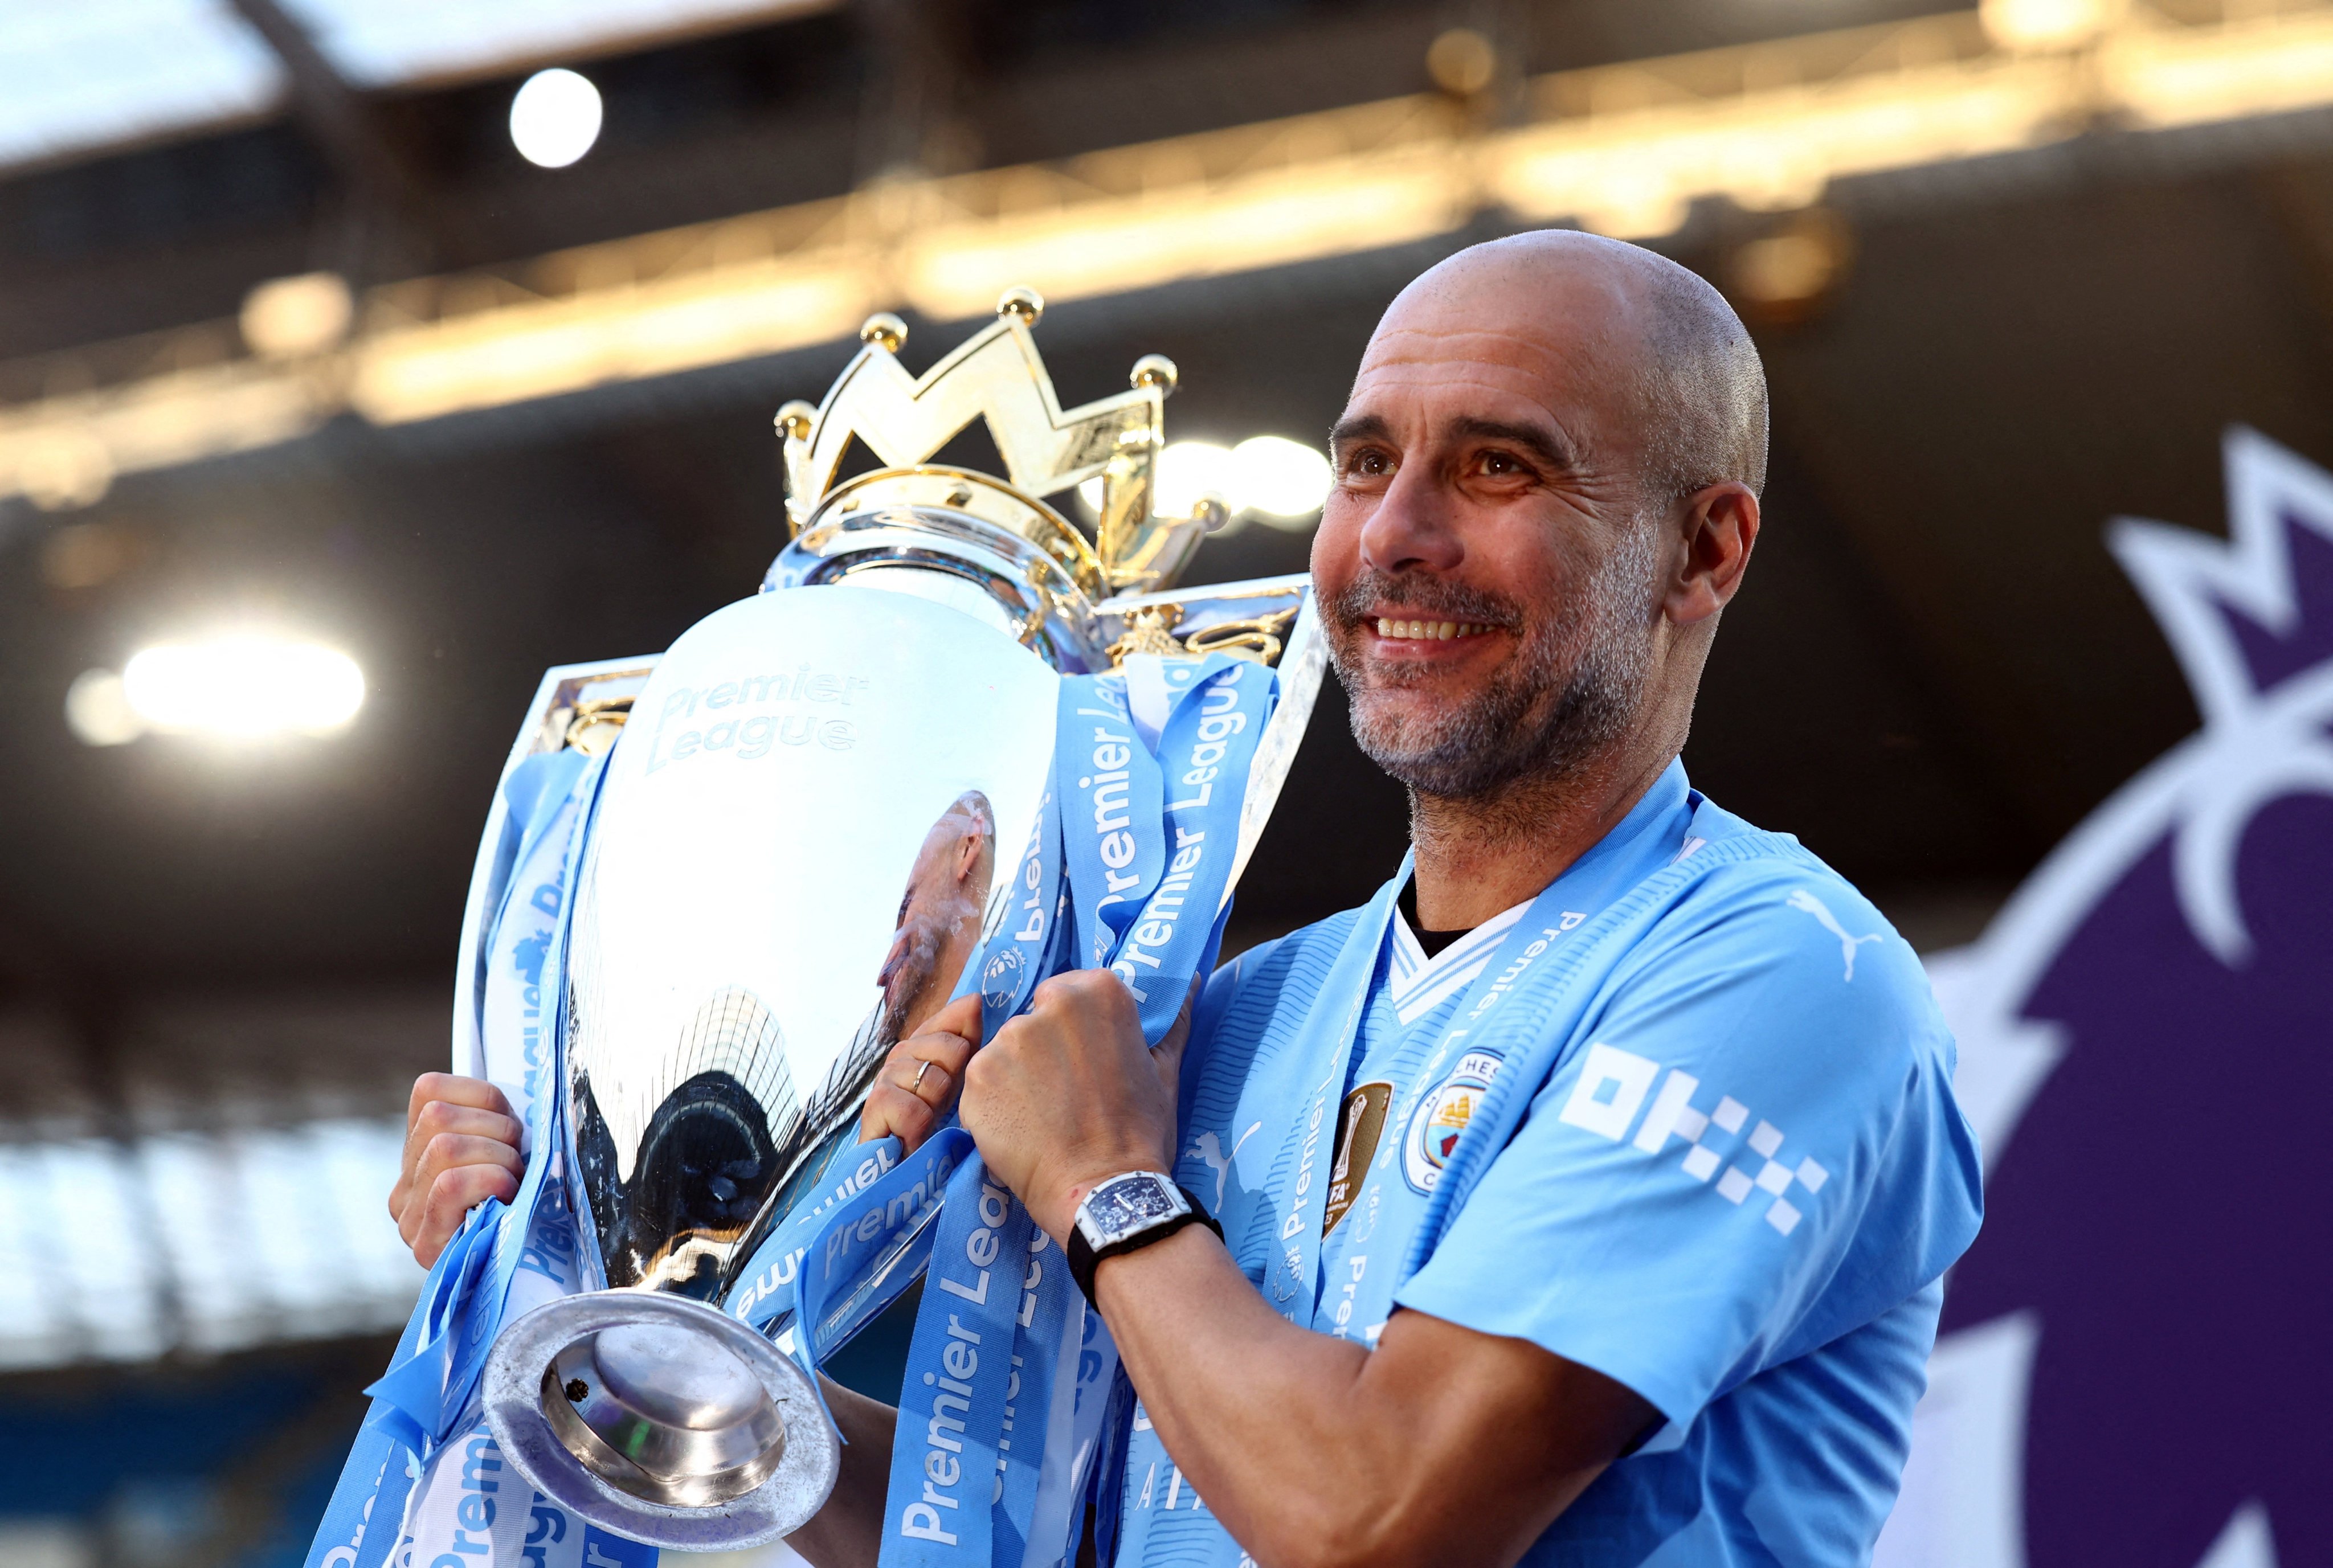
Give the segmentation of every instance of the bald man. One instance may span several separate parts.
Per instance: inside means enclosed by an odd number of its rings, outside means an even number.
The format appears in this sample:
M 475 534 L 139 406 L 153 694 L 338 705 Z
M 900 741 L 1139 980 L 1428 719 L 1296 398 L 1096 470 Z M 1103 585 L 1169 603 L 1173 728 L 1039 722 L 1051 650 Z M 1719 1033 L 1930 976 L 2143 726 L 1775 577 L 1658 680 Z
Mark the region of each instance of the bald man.
M 1763 372 L 1741 322 L 1706 282 L 1647 251 L 1581 234 L 1545 232 L 1470 248 L 1416 280 L 1386 312 L 1332 435 L 1337 481 L 1312 549 L 1313 578 L 1361 748 L 1411 793 L 1413 853 L 1373 901 L 1244 955 L 1211 978 L 1184 1029 L 1148 1051 L 1127 990 L 1107 971 L 1059 976 L 976 1053 L 977 998 L 943 1009 L 886 1062 L 865 1125 L 917 1141 L 955 1097 L 988 1164 L 1070 1256 L 1139 1396 L 1090 1500 L 1082 1556 L 1130 1568 L 1483 1563 L 1848 1566 L 1866 1562 L 1897 1488 L 1947 1267 L 1973 1238 L 1980 1213 L 1978 1155 L 1951 1095 L 1954 1050 L 1915 956 L 1859 894 L 1792 840 L 1756 830 L 1690 789 L 1678 760 L 1713 636 L 1757 540 L 1767 436 Z M 897 1410 L 829 1385 L 849 1446 L 836 1494 L 792 1544 L 824 1568 L 931 1542 L 884 1492 Z
M 1311 563 L 1359 743 L 1411 794 L 1413 856 L 1375 901 L 1242 956 L 1207 983 L 1187 1040 L 1147 1052 L 1126 990 L 1102 971 L 1059 977 L 975 1055 L 976 1014 L 955 1007 L 899 1051 L 965 1076 L 960 1113 L 989 1164 L 1064 1245 L 1120 1178 L 1156 1172 L 1181 1185 L 1221 1228 L 1166 1220 L 1089 1265 L 1091 1291 L 1138 1395 L 1105 1550 L 1120 1564 L 1862 1564 L 1897 1489 L 1946 1269 L 1977 1229 L 1978 1155 L 1951 1095 L 1954 1049 L 1913 952 L 1855 890 L 1791 839 L 1759 832 L 1691 790 L 1678 760 L 1713 637 L 1756 543 L 1767 440 L 1763 371 L 1739 320 L 1704 281 L 1647 251 L 1578 234 L 1541 233 L 1476 246 L 1435 267 L 1399 295 L 1371 339 L 1332 441 L 1336 475 Z M 872 1559 L 837 1511 L 796 1543 L 820 1563 Z M 881 1439 L 890 1412 L 863 1402 L 847 1415 Z

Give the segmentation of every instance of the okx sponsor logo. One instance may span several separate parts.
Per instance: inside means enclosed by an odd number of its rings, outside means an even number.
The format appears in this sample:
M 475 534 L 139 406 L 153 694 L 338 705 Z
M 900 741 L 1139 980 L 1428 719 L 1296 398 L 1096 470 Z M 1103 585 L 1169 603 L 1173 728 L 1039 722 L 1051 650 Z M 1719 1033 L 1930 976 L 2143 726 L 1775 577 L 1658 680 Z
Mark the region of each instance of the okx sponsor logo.
M 1676 1068 L 1666 1071 L 1648 1058 L 1606 1043 L 1590 1044 L 1580 1077 L 1558 1119 L 1614 1143 L 1627 1142 L 1648 1157 L 1665 1157 L 1674 1152 L 1673 1138 L 1685 1147 L 1675 1169 L 1693 1182 L 1709 1183 L 1716 1197 L 1737 1207 L 1753 1205 L 1778 1233 L 1788 1237 L 1805 1216 L 1801 1205 L 1826 1184 L 1830 1173 L 1819 1162 L 1797 1151 L 1785 1152 L 1786 1134 L 1771 1121 L 1752 1118 L 1750 1108 L 1728 1094 L 1705 1111 L 1693 1104 L 1702 1086 L 1699 1078 Z

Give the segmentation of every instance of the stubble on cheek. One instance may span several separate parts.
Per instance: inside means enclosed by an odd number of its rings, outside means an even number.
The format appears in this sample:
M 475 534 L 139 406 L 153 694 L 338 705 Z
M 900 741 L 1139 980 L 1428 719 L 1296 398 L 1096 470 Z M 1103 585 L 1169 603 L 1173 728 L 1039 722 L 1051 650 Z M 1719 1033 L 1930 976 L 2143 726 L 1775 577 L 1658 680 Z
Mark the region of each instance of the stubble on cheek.
M 1365 570 L 1324 607 L 1333 663 L 1349 695 L 1352 733 L 1363 751 L 1397 780 L 1429 793 L 1464 792 L 1474 785 L 1493 730 L 1518 720 L 1530 701 L 1516 667 L 1532 664 L 1545 628 L 1534 627 L 1522 605 L 1505 596 L 1421 574 Z M 1454 670 L 1439 660 L 1402 658 L 1380 647 L 1368 626 L 1369 611 L 1387 602 L 1424 618 L 1491 626 L 1508 649 L 1503 658 L 1489 672 Z
M 1435 579 L 1366 572 L 1326 607 L 1333 661 L 1349 695 L 1352 732 L 1359 748 L 1390 776 L 1422 794 L 1455 799 L 1487 795 L 1527 773 L 1555 777 L 1576 770 L 1625 733 L 1641 702 L 1650 650 L 1641 621 L 1653 567 L 1648 531 L 1629 539 L 1608 559 L 1569 578 L 1577 586 L 1534 613 L 1515 600 Z M 1370 646 L 1365 611 L 1384 599 L 1445 619 L 1477 620 L 1504 628 L 1512 640 L 1507 656 L 1485 674 L 1463 675 L 1434 663 L 1380 657 Z

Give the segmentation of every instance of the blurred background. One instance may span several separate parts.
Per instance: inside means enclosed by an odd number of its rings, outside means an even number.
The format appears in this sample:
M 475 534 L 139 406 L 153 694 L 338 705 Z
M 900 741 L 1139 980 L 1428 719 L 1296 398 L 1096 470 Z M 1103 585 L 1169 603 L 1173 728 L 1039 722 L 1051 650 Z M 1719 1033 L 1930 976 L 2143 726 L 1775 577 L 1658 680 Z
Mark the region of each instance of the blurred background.
M 1774 393 L 1769 530 L 1717 649 L 1686 760 L 1699 786 L 1762 826 L 1795 833 L 1863 887 L 1924 951 L 1964 942 L 2084 813 L 2198 724 L 2179 666 L 2100 535 L 2122 513 L 2223 531 L 2221 431 L 2242 422 L 2311 458 L 2333 458 L 2333 6 L 2303 0 L 10 0 L 0 7 L 0 1568 L 296 1564 L 418 1279 L 383 1209 L 412 1076 L 443 1063 L 460 904 L 495 775 L 545 665 L 648 653 L 754 585 L 783 538 L 774 407 L 823 393 L 871 310 L 899 311 L 920 370 L 1022 283 L 1049 301 L 1039 335 L 1065 403 L 1110 393 L 1145 351 L 1181 367 L 1166 424 L 1188 486 L 1233 489 L 1242 514 L 1200 553 L 1197 581 L 1302 570 L 1324 474 L 1317 452 L 1375 317 L 1404 282 L 1460 245 L 1526 227 L 1569 224 L 1647 243 L 1718 282 L 1758 334 Z M 1354 752 L 1332 688 L 1240 897 L 1240 943 L 1365 898 L 1401 853 L 1402 798 Z

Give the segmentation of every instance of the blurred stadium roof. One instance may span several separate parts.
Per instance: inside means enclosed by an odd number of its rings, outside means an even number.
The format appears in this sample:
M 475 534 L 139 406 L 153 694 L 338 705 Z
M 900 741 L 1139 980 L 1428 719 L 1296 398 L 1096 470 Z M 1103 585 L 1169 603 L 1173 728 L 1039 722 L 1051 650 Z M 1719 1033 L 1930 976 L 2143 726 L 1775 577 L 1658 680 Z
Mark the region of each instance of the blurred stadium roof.
M 1065 397 L 1100 396 L 1147 349 L 1181 364 L 1171 435 L 1320 437 L 1382 305 L 1416 271 L 1475 238 L 1572 221 L 1644 240 L 1718 281 L 1752 320 L 1775 393 L 1771 525 L 1712 664 L 1687 760 L 1712 794 L 1833 859 L 1925 944 L 1957 939 L 2079 814 L 2194 723 L 2175 666 L 2099 536 L 2124 512 L 2210 528 L 2220 515 L 2218 432 L 2238 419 L 2322 460 L 2333 439 L 2333 6 L 2316 0 L 2059 0 L 2022 14 L 2091 19 L 2063 37 L 2017 33 L 2018 0 L 1975 10 L 1932 0 L 856 0 L 841 5 L 84 0 L 0 12 L 0 1362 L 195 1349 L 388 1321 L 403 1289 L 379 1192 L 409 1074 L 444 1060 L 447 959 L 485 797 L 536 674 L 548 664 L 652 650 L 757 580 L 782 529 L 770 412 L 826 387 L 871 309 L 910 317 L 909 362 L 927 365 L 1010 283 L 1049 295 L 1040 337 Z M 357 655 L 372 695 L 346 736 L 231 752 L 167 735 L 101 751 L 71 738 L 65 692 L 154 638 L 242 614 L 302 626 Z M 1331 693 L 1241 895 L 1251 932 L 1364 897 L 1399 852 L 1402 798 L 1352 751 Z M 505 118 L 520 77 L 544 63 L 581 65 L 607 101 L 601 144 L 572 168 L 536 169 L 511 149 Z M 312 1253 L 349 1290 L 304 1305 L 257 1241 L 302 1158 L 329 1165 L 344 1253 Z M 149 1294 L 96 1305 L 43 1229 L 70 1188 Z M 1254 527 L 1201 552 L 1206 578 L 1302 569 L 1302 534 Z M 174 1253 L 165 1224 L 248 1255 L 228 1270 Z M 209 1172 L 218 1215 L 185 1214 L 189 1169 Z M 1436 39 L 1460 28 L 1483 45 L 1428 64 Z M 259 307 L 307 301 L 308 339 Z
M 0 24 L 0 167 L 86 152 L 131 141 L 255 119 L 281 106 L 289 75 L 276 52 L 234 0 L 82 0 L 73 5 L 15 6 Z M 349 85 L 360 89 L 404 88 L 504 72 L 543 61 L 566 62 L 824 7 L 832 0 L 281 0 L 282 10 L 311 35 L 324 59 Z

